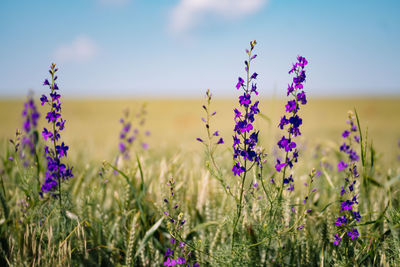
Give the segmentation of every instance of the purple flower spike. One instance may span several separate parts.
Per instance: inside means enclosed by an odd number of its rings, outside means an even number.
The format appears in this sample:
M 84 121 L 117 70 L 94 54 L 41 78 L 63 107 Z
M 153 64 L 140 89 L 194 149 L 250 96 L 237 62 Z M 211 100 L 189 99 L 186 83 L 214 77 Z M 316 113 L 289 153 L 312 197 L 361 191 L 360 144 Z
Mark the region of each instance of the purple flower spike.
M 256 165 L 260 165 L 260 153 L 255 151 L 258 141 L 258 132 L 254 127 L 255 119 L 256 115 L 260 113 L 259 105 L 259 101 L 252 102 L 252 98 L 254 95 L 258 95 L 256 83 L 250 81 L 257 79 L 258 75 L 255 71 L 251 74 L 250 69 L 252 61 L 257 57 L 251 56 L 257 42 L 252 41 L 249 49 L 247 53 L 248 58 L 245 62 L 245 67 L 247 80 L 246 83 L 243 79 L 239 77 L 236 88 L 244 90 L 238 98 L 240 107 L 234 109 L 234 120 L 235 122 L 233 140 L 233 147 L 234 155 L 233 153 L 234 165 L 232 169 L 235 176 L 241 176 L 250 171 L 243 166 L 251 166 L 250 169 Z
M 340 151 L 347 156 L 349 160 L 346 162 L 342 159 L 338 164 L 338 171 L 345 174 L 344 182 L 345 182 L 344 186 L 341 186 L 341 204 L 339 212 L 340 216 L 336 219 L 336 225 L 340 234 L 344 238 L 349 238 L 353 240 L 358 238 L 359 234 L 356 228 L 352 228 L 352 230 L 348 231 L 350 225 L 356 226 L 361 218 L 360 214 L 357 210 L 358 201 L 354 186 L 357 182 L 356 180 L 359 176 L 356 163 L 359 159 L 359 157 L 354 148 L 351 147 L 353 139 L 358 143 L 360 141 L 359 137 L 356 133 L 358 129 L 355 125 L 354 121 L 355 117 L 351 110 L 348 115 L 349 119 L 346 121 L 350 129 L 343 131 L 342 136 L 345 140 L 340 147 Z
M 49 71 L 51 75 L 51 83 L 46 79 L 43 85 L 48 85 L 50 90 L 50 98 L 44 95 L 40 98 L 43 106 L 45 102 L 49 104 L 50 110 L 47 114 L 46 118 L 51 127 L 54 131 L 50 131 L 44 128 L 41 134 L 46 142 L 49 138 L 53 147 L 45 146 L 45 155 L 47 162 L 47 169 L 45 172 L 45 180 L 41 187 L 41 195 L 44 193 L 50 192 L 52 196 L 61 198 L 61 183 L 66 180 L 73 177 L 72 168 L 67 166 L 61 162 L 61 158 L 66 157 L 69 148 L 63 141 L 60 145 L 58 142 L 60 138 L 60 132 L 64 130 L 66 121 L 61 118 L 61 103 L 60 101 L 61 95 L 54 92 L 60 88 L 54 82 L 56 78 L 55 74 L 58 70 L 55 64 L 52 64 Z M 53 83 L 53 87 L 49 85 Z
M 288 84 L 287 92 L 287 96 L 292 96 L 294 99 L 289 100 L 285 106 L 288 117 L 285 114 L 281 119 L 278 127 L 282 130 L 284 130 L 286 126 L 287 138 L 285 134 L 277 144 L 280 149 L 284 150 L 285 158 L 282 163 L 278 159 L 275 168 L 279 173 L 283 169 L 284 174 L 287 167 L 292 168 L 293 166 L 298 160 L 299 151 L 296 149 L 297 145 L 293 140 L 294 137 L 301 135 L 300 128 L 303 122 L 302 118 L 299 117 L 298 113 L 300 109 L 300 105 L 304 105 L 307 104 L 306 95 L 303 84 L 306 79 L 306 72 L 304 68 L 308 63 L 304 57 L 298 56 L 297 58 L 298 62 L 294 63 L 289 71 L 289 74 L 296 74 L 293 78 L 293 83 Z M 287 178 L 283 177 L 282 184 L 289 184 L 288 190 L 291 191 L 294 189 L 294 185 L 293 181 L 289 182 Z
M 141 149 L 146 150 L 148 149 L 148 144 L 145 142 L 143 142 L 144 138 L 150 135 L 150 132 L 143 129 L 145 122 L 145 115 L 147 114 L 144 103 L 139 111 L 135 116 L 136 122 L 139 128 L 133 128 L 134 125 L 132 121 L 129 110 L 124 110 L 123 116 L 119 121 L 122 125 L 119 135 L 118 149 L 119 153 L 115 159 L 116 165 L 123 162 L 121 160 L 130 160 L 130 151 L 132 147 L 137 144 Z M 118 173 L 115 174 L 118 175 Z

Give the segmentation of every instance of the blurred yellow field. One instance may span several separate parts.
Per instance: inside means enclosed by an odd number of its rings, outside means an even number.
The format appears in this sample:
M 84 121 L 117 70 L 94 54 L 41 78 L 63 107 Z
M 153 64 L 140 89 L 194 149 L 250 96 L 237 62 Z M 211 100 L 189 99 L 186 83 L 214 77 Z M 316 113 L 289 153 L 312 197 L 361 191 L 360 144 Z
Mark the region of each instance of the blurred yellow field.
M 200 151 L 203 147 L 194 139 L 205 135 L 204 125 L 201 120 L 204 115 L 202 107 L 204 99 L 134 99 L 130 100 L 65 100 L 63 108 L 64 118 L 68 121 L 63 137 L 70 146 L 70 154 L 73 159 L 78 151 L 95 160 L 110 159 L 110 153 L 117 151 L 118 135 L 121 128 L 119 121 L 124 109 L 128 109 L 133 113 L 138 112 L 142 104 L 146 104 L 148 114 L 145 128 L 151 132 L 148 142 L 151 150 Z M 400 150 L 396 144 L 400 138 L 400 99 L 374 99 L 312 99 L 300 111 L 303 117 L 303 133 L 301 137 L 301 142 L 306 145 L 312 147 L 321 142 L 340 142 L 340 135 L 344 128 L 348 110 L 356 108 L 361 121 L 361 125 L 364 130 L 368 129 L 368 137 L 372 139 L 377 152 L 386 152 L 381 155 L 387 163 L 395 159 Z M 262 130 L 261 141 L 267 147 L 276 144 L 279 134 L 278 121 L 284 112 L 285 101 L 265 99 L 260 102 L 260 111 L 271 120 L 259 119 L 257 127 Z M 21 128 L 22 123 L 21 114 L 24 102 L 13 100 L 0 100 L 0 138 L 11 138 L 14 134 L 14 129 Z M 214 99 L 211 106 L 218 112 L 211 126 L 219 130 L 226 141 L 227 146 L 231 144 L 231 137 L 233 130 L 233 109 L 236 105 L 235 100 L 221 99 Z M 41 110 L 42 116 L 45 110 Z

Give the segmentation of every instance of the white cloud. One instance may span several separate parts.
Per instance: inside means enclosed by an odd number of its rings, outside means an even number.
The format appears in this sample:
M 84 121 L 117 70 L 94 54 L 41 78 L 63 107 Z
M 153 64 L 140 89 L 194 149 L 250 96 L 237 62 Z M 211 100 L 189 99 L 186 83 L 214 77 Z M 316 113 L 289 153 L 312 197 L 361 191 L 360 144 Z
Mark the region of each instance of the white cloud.
M 173 32 L 178 33 L 186 32 L 199 24 L 210 15 L 222 17 L 225 19 L 234 19 L 243 17 L 254 13 L 266 4 L 268 0 L 182 0 L 172 9 L 170 20 L 170 28 Z
M 99 48 L 97 44 L 91 39 L 84 35 L 82 35 L 77 37 L 70 43 L 62 45 L 55 50 L 54 56 L 57 61 L 68 62 L 66 61 L 81 62 L 88 61 L 94 58 L 99 52 Z
M 100 3 L 106 5 L 110 5 L 121 6 L 126 4 L 130 2 L 130 0 L 99 0 Z

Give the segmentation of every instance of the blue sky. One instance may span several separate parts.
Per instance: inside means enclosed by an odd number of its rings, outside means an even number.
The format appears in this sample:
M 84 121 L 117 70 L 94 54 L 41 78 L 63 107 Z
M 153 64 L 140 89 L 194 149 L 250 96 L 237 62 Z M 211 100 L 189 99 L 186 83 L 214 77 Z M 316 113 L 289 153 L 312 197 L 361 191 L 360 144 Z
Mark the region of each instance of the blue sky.
M 298 54 L 305 56 L 309 62 L 306 88 L 309 96 L 399 96 L 400 28 L 400 1 L 379 0 L 343 0 L 331 1 L 309 0 L 86 0 L 55 1 L 1 0 L 0 5 L 0 97 L 22 97 L 32 88 L 38 95 L 45 91 L 42 83 L 52 62 L 59 64 L 59 85 L 64 95 L 71 97 L 200 97 L 209 87 L 215 95 L 222 97 L 235 95 L 235 84 L 239 75 L 244 75 L 245 50 L 253 38 L 257 40 L 256 52 L 258 56 L 252 69 L 259 73 L 258 84 L 261 95 L 268 97 L 272 95 L 283 96 L 291 77 L 286 73 Z

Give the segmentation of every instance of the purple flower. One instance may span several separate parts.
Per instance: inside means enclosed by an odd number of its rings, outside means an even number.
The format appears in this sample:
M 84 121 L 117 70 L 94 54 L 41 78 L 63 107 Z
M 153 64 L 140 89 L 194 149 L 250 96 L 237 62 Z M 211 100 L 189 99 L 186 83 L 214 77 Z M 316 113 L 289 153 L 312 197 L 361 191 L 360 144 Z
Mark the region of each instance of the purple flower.
M 146 143 L 142 142 L 141 144 L 143 149 L 146 150 L 148 149 L 149 145 Z
M 348 151 L 349 157 L 351 161 L 351 162 L 355 162 L 359 160 L 359 156 L 358 155 L 354 150 L 350 149 L 350 151 Z
M 342 239 L 339 235 L 340 234 L 336 234 L 335 236 L 334 243 L 336 246 L 339 246 L 340 242 Z
M 174 254 L 174 250 L 170 250 L 168 247 L 165 253 L 165 257 L 168 257 L 173 255 Z
M 218 144 L 224 144 L 224 142 L 223 138 L 220 138 L 217 143 Z
M 343 195 L 343 194 L 347 193 L 344 187 L 342 185 L 341 189 L 342 187 L 341 191 L 340 195 L 341 194 L 342 197 Z
M 241 167 L 239 162 L 238 162 L 233 166 L 232 171 L 233 171 L 235 176 L 237 175 L 240 176 L 242 172 L 243 173 L 245 170 L 245 169 L 242 165 Z
M 47 96 L 43 95 L 42 96 L 40 99 L 42 107 L 45 103 L 49 102 L 48 101 Z
M 280 172 L 282 168 L 286 166 L 288 164 L 285 162 L 281 163 L 279 159 L 277 159 L 277 165 L 276 163 L 275 167 L 278 172 Z
M 345 152 L 347 152 L 349 149 L 350 148 L 349 145 L 348 145 L 345 143 L 343 143 L 340 147 L 340 151 Z
M 252 79 L 256 79 L 258 75 L 255 71 L 250 78 Z
M 238 84 L 237 82 L 236 88 L 239 89 L 242 85 L 243 87 L 244 81 L 240 76 L 238 79 Z
M 348 232 L 348 236 L 352 239 L 351 240 L 357 239 L 359 235 L 358 231 L 356 230 L 358 229 L 353 228 L 352 231 Z
M 69 147 L 67 145 L 66 147 L 63 141 L 61 145 L 56 145 L 55 150 L 56 148 L 56 152 L 60 158 L 61 157 L 67 156 L 67 152 Z
M 289 85 L 288 86 L 287 91 L 287 95 L 288 97 L 290 93 L 291 94 L 295 89 L 293 85 L 293 83 Z
M 341 227 L 346 225 L 347 221 L 347 220 L 346 216 L 341 216 L 337 218 L 336 222 L 336 226 Z
M 124 153 L 126 151 L 126 147 L 124 143 L 120 142 L 122 143 L 119 143 L 119 149 L 121 153 Z
M 292 101 L 288 101 L 287 105 L 285 106 L 286 108 L 286 112 L 289 112 L 290 113 L 294 111 L 295 111 L 296 113 L 298 108 L 295 100 L 290 100 Z
M 346 138 L 350 135 L 350 131 L 346 130 L 342 133 L 342 137 L 345 138 Z
M 361 217 L 359 213 L 360 212 L 353 212 L 354 218 L 357 222 L 359 222 Z
M 175 266 L 177 263 L 176 259 L 172 259 L 168 258 L 167 259 L 163 264 L 165 266 Z
M 341 207 L 340 212 L 347 210 L 352 210 L 353 208 L 353 206 L 354 202 L 349 200 L 345 200 L 347 201 L 343 201 L 341 204 Z
M 348 167 L 347 163 L 343 162 L 345 161 L 340 161 L 337 166 L 338 167 L 338 171 L 342 171 L 346 169 Z
M 250 94 L 246 94 L 246 92 L 244 95 L 239 97 L 239 104 L 244 106 L 246 107 L 251 104 Z
M 177 261 L 178 264 L 182 264 L 186 263 L 186 262 L 185 258 L 181 257 L 179 257 Z
M 285 125 L 289 124 L 289 120 L 285 118 L 287 117 L 286 116 L 282 116 L 284 117 L 281 117 L 281 121 L 280 121 L 279 125 L 278 125 L 281 130 L 283 129 Z

